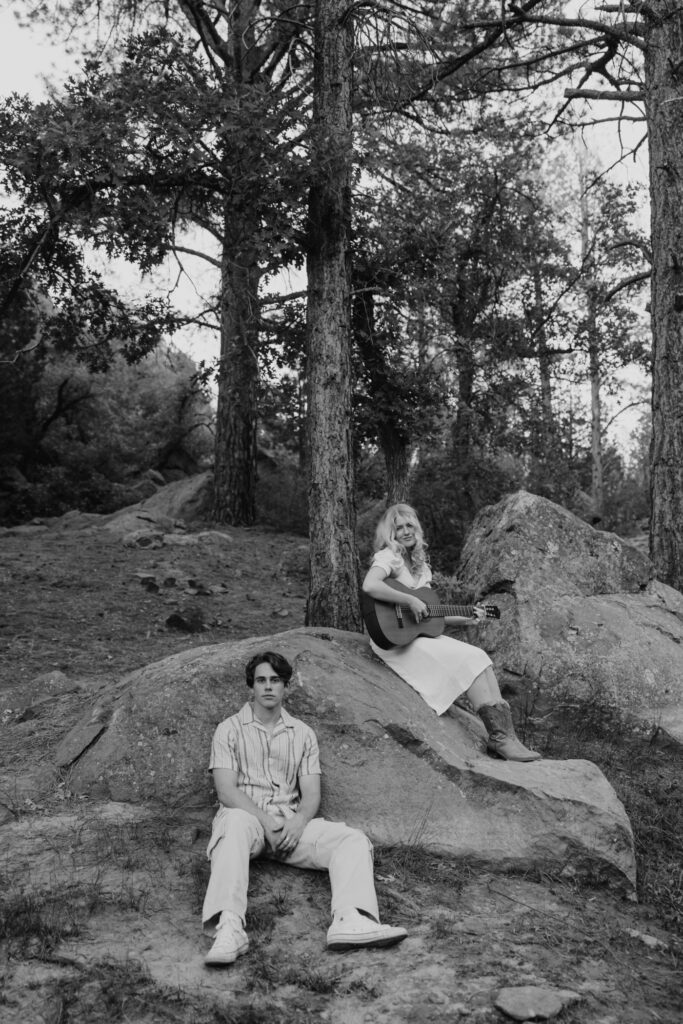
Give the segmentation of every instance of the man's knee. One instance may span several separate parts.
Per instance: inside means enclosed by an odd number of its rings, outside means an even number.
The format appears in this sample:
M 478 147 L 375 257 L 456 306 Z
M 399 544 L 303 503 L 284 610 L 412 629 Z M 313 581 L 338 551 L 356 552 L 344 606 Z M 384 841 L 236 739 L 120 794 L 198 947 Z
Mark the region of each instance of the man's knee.
M 372 856 L 373 850 L 373 845 L 362 830 L 354 827 L 346 826 L 345 823 L 342 827 L 343 830 L 340 839 L 343 843 L 369 852 Z
M 254 853 L 263 840 L 263 829 L 256 816 L 242 809 L 236 808 L 221 808 L 215 819 L 207 854 L 210 858 L 218 850 L 219 846 L 231 846 L 235 843 L 246 842 Z
M 230 826 L 236 828 L 257 827 L 261 827 L 257 817 L 248 811 L 240 808 L 223 808 L 222 815 Z
M 373 850 L 373 845 L 365 833 L 361 830 L 353 827 L 350 831 L 355 835 L 356 841 L 364 845 L 371 853 Z

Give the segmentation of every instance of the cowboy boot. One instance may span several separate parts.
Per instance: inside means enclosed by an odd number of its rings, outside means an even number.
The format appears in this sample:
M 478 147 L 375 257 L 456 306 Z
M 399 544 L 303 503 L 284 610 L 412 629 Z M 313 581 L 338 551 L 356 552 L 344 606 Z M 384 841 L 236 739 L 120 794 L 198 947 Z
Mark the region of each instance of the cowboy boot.
M 542 755 L 525 747 L 516 736 L 512 719 L 510 708 L 507 702 L 503 701 L 494 705 L 485 705 L 479 708 L 477 713 L 482 720 L 488 733 L 487 751 L 492 754 L 506 760 L 522 762 L 528 762 L 540 759 Z

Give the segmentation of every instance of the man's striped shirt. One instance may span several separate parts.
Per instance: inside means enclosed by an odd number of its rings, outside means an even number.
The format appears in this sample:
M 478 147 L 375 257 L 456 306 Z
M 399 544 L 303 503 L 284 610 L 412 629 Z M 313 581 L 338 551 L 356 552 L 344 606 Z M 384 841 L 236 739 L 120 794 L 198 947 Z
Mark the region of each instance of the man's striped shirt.
M 301 776 L 321 774 L 318 743 L 315 734 L 311 728 L 282 709 L 280 718 L 272 733 L 256 720 L 251 703 L 246 703 L 239 712 L 220 723 L 214 734 L 209 769 L 226 768 L 237 772 L 237 787 L 263 810 L 288 817 L 297 810 L 300 799 L 298 780 Z

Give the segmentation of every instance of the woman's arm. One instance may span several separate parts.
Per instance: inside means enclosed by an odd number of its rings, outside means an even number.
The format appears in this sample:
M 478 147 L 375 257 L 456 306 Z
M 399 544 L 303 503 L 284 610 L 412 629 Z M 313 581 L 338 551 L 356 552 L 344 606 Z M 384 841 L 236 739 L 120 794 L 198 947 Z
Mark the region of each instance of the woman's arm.
M 444 619 L 445 623 L 451 625 L 478 625 L 486 616 L 485 610 L 479 606 L 475 605 L 471 616 L 446 616 Z
M 373 566 L 368 570 L 362 585 L 363 591 L 376 600 L 394 604 L 399 604 L 408 607 L 417 621 L 428 616 L 427 605 L 418 596 L 396 590 L 387 585 L 384 581 L 388 575 L 380 566 Z

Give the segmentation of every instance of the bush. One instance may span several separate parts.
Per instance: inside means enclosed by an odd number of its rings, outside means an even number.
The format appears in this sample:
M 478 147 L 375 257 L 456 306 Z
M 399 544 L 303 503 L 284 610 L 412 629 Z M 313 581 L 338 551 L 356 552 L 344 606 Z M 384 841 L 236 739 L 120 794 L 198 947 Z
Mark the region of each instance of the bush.
M 118 487 L 111 481 L 97 472 L 89 472 L 83 467 L 51 466 L 44 469 L 39 481 L 30 483 L 15 511 L 23 514 L 24 519 L 36 516 L 58 516 L 74 509 L 84 512 L 107 513 L 115 511 L 120 505 Z
M 290 455 L 280 454 L 278 463 L 260 463 L 256 488 L 257 520 L 259 524 L 269 526 L 279 531 L 308 536 L 308 516 L 307 489 L 305 476 L 295 459 Z
M 545 755 L 563 759 L 584 758 L 594 762 L 605 774 L 623 803 L 633 828 L 637 868 L 637 890 L 639 900 L 652 906 L 664 923 L 678 934 L 683 936 L 683 747 L 657 732 L 645 738 L 638 727 L 621 715 L 611 702 L 597 696 L 585 701 L 560 702 L 560 709 L 554 713 L 552 727 L 538 747 Z

